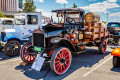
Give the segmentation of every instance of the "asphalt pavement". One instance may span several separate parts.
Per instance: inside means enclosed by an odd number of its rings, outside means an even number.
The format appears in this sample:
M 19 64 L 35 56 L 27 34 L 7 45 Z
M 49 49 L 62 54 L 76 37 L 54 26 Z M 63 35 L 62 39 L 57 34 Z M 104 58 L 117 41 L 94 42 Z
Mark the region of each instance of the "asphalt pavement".
M 59 76 L 55 74 L 55 73 L 51 71 L 50 67 L 50 63 L 49 62 L 45 62 L 40 72 L 35 70 L 31 69 L 31 64 L 27 66 L 24 66 L 20 65 L 21 60 L 19 56 L 10 58 L 6 56 L 3 52 L 0 52 L 0 80 L 40 80 L 38 79 L 43 80 L 76 80 L 120 80 L 120 68 L 113 68 L 112 63 L 112 55 L 111 57 L 110 53 L 112 50 L 112 49 L 108 47 L 106 53 L 104 54 L 99 54 L 98 49 L 97 47 L 87 47 L 87 52 L 85 53 L 80 54 L 76 57 L 72 57 L 72 61 L 71 66 L 67 72 L 63 75 Z

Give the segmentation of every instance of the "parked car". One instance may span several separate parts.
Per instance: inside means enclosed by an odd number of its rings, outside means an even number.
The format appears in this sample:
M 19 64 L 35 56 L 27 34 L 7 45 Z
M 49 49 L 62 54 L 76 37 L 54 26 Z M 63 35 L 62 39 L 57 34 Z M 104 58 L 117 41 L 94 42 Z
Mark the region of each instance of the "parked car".
M 116 35 L 120 35 L 120 22 L 109 22 L 107 25 L 108 30 L 110 33 L 111 34 Z
M 108 30 L 110 33 L 111 34 L 111 38 L 109 40 L 109 44 L 112 45 L 120 45 L 120 22 L 109 22 L 107 25 Z
M 13 23 L 14 19 L 10 18 L 0 18 L 0 41 L 1 39 L 1 32 L 5 29 L 13 29 Z M 0 50 L 4 49 L 3 48 L 0 44 Z
M 10 18 L 0 18 L 0 34 L 1 36 L 1 31 L 3 31 L 5 29 L 13 29 L 13 23 L 14 19 Z
M 24 41 L 27 41 L 27 39 L 24 39 L 23 35 L 24 36 L 32 35 L 32 31 L 35 31 L 33 30 L 40 28 L 38 27 L 42 27 L 42 20 L 41 22 L 42 18 L 42 14 L 41 12 L 37 13 L 33 13 L 31 12 L 29 13 L 19 13 L 14 15 L 14 28 L 12 29 L 3 29 L 5 30 L 1 32 L 1 39 L 0 43 L 3 48 L 4 46 L 4 53 L 8 56 L 10 57 L 18 55 L 20 53 L 21 45 L 22 43 L 23 45 Z
M 86 52 L 85 47 L 86 46 L 98 46 L 98 48 L 101 54 L 103 54 L 106 52 L 107 46 L 107 38 L 109 37 L 109 33 L 106 28 L 102 27 L 100 22 L 99 21 L 100 18 L 98 14 L 94 13 L 87 13 L 85 17 L 84 15 L 84 10 L 79 8 L 66 8 L 62 9 L 59 9 L 51 11 L 57 13 L 57 17 L 60 18 L 64 19 L 60 21 L 58 21 L 58 24 L 50 24 L 46 25 L 42 30 L 42 28 L 34 30 L 32 34 L 32 37 L 28 37 L 30 41 L 22 46 L 20 54 L 22 60 L 27 63 L 31 63 L 34 62 L 35 58 L 37 61 L 36 56 L 38 54 L 40 54 L 39 59 L 44 60 L 43 58 L 50 60 L 50 66 L 53 72 L 54 72 L 59 75 L 61 75 L 65 73 L 69 68 L 71 64 L 72 59 L 72 55 L 76 56 L 81 53 Z M 44 62 L 45 61 L 41 61 L 39 62 Z M 57 19 L 59 20 L 61 19 Z M 84 21 L 85 19 L 85 23 Z M 42 63 L 41 64 L 42 67 Z M 36 67 L 35 65 L 34 67 Z M 39 69 L 38 67 L 37 69 Z M 48 56 L 45 56 L 46 55 Z

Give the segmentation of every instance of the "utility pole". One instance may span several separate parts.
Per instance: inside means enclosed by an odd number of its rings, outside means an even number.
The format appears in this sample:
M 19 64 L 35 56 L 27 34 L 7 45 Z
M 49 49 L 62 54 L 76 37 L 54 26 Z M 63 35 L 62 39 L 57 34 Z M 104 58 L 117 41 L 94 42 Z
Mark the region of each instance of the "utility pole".
M 108 11 L 107 13 L 107 24 L 108 22 Z
M 64 7 L 65 9 L 65 5 L 64 3 Z

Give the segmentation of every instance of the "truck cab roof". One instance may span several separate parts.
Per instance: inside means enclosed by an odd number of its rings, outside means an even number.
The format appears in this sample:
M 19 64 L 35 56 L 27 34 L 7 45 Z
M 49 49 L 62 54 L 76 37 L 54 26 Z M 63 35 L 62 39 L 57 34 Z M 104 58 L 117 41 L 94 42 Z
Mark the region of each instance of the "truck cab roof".
M 63 12 L 70 13 L 75 13 L 84 12 L 82 13 L 86 12 L 82 9 L 80 8 L 62 8 L 60 9 L 52 10 L 52 12 L 60 13 L 58 12 L 65 13 Z

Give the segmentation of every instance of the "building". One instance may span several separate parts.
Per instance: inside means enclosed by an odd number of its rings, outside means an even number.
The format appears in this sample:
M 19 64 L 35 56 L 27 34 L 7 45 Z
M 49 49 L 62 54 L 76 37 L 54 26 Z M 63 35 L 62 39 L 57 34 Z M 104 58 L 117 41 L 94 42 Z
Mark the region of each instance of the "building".
M 0 0 L 0 9 L 4 12 L 6 16 L 10 16 L 18 12 L 18 11 L 22 11 L 23 5 L 22 7 L 23 3 L 23 0 Z

